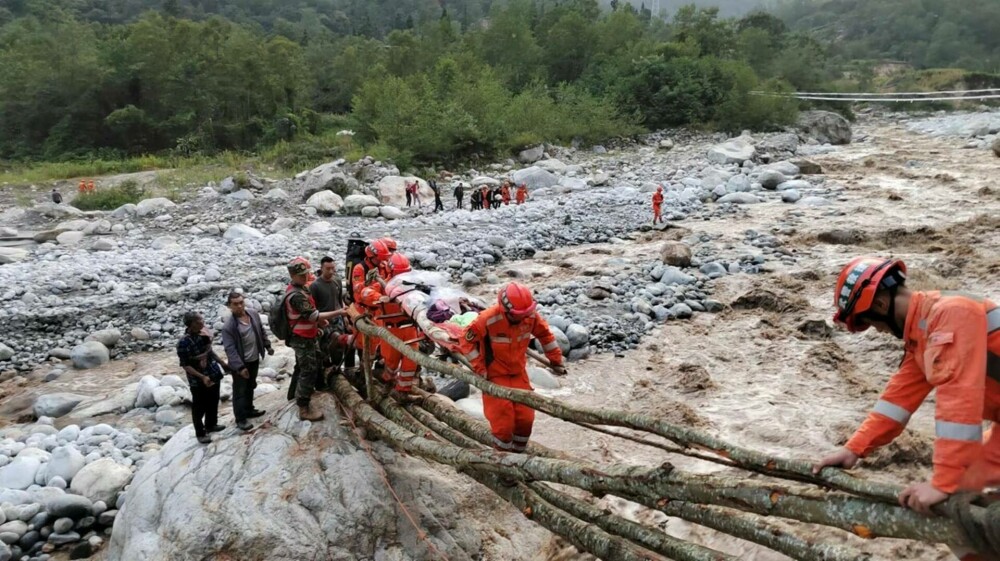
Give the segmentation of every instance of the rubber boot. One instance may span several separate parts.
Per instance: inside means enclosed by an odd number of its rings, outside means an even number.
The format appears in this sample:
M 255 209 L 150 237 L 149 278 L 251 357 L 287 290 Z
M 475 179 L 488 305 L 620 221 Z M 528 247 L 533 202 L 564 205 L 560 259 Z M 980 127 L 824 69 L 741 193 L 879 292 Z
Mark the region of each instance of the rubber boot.
M 319 421 L 324 419 L 324 415 L 322 413 L 311 410 L 310 406 L 299 406 L 299 416 L 300 420 L 307 421 Z

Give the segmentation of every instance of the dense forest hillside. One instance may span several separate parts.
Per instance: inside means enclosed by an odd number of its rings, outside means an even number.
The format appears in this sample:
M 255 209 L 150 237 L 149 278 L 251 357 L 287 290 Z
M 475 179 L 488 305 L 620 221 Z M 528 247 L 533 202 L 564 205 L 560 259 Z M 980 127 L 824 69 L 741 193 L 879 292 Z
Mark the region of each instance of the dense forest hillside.
M 940 67 L 955 67 L 988 72 L 1000 72 L 1000 0 L 778 0 L 774 9 L 792 28 L 810 32 L 831 45 L 831 53 L 841 59 L 889 59 L 907 62 L 919 68 Z

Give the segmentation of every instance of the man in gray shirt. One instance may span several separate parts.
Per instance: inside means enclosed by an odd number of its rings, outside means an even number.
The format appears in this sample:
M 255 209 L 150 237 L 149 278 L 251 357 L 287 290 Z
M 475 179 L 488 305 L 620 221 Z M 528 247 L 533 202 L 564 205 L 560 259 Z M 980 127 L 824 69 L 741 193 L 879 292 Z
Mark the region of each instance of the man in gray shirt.
M 310 285 L 309 289 L 315 301 L 317 310 L 322 313 L 344 309 L 342 294 L 343 288 L 341 277 L 336 274 L 336 268 L 334 260 L 329 256 L 324 256 L 320 262 L 320 268 L 316 280 Z M 323 331 L 321 337 L 321 348 L 324 358 L 324 376 L 317 383 L 317 390 L 322 389 L 328 386 L 326 372 L 331 368 L 334 375 L 340 371 L 344 358 L 346 330 L 343 318 L 335 318 Z
M 247 310 L 243 293 L 231 292 L 226 302 L 233 315 L 225 322 L 222 332 L 222 340 L 233 377 L 233 408 L 237 426 L 244 431 L 250 430 L 254 427 L 247 419 L 263 415 L 264 411 L 255 409 L 253 403 L 253 393 L 255 388 L 261 359 L 267 354 L 273 355 L 274 351 L 266 334 L 259 314 L 252 310 Z

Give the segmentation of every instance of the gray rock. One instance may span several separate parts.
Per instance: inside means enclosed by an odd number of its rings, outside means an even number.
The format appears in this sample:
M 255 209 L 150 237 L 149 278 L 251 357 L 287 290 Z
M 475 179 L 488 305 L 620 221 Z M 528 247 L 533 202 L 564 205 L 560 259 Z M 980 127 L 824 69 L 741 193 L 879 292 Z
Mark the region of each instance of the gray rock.
M 169 209 L 176 207 L 174 203 L 168 199 L 164 198 L 155 198 L 151 199 L 147 199 L 140 202 L 136 205 L 136 213 L 139 217 L 143 217 Z
M 73 348 L 71 352 L 71 359 L 75 368 L 80 369 L 84 369 L 95 368 L 109 362 L 110 358 L 108 349 L 101 343 L 97 341 L 87 341 Z
M 781 183 L 777 187 L 777 191 L 793 190 L 791 189 L 800 190 L 809 189 L 813 186 L 807 181 L 803 180 L 790 180 Z
M 136 327 L 131 330 L 130 334 L 132 338 L 138 341 L 145 341 L 150 339 L 150 336 L 147 331 L 138 327 Z
M 719 278 L 725 276 L 728 272 L 725 266 L 717 262 L 711 262 L 703 265 L 700 268 L 701 273 L 713 279 Z
M 86 338 L 86 341 L 95 341 L 99 342 L 109 349 L 115 347 L 119 342 L 121 338 L 121 332 L 116 328 L 110 328 L 102 330 L 93 333 Z
M 264 196 L 265 199 L 279 201 L 283 201 L 289 199 L 289 194 L 284 190 L 279 188 L 275 188 L 268 191 Z
M 58 518 L 53 524 L 53 532 L 60 534 L 66 533 L 72 530 L 74 526 L 74 521 L 70 518 Z
M 556 326 L 550 324 L 550 329 L 555 337 L 560 349 L 564 356 L 568 354 L 572 347 L 570 341 L 563 330 Z
M 852 139 L 852 131 L 850 123 L 845 118 L 838 114 L 826 111 L 808 111 L 800 114 L 797 126 L 805 134 L 824 144 L 840 145 L 849 144 Z
M 584 327 L 578 324 L 570 324 L 566 332 L 566 335 L 570 343 L 571 348 L 579 348 L 588 344 L 590 339 L 589 331 Z
M 761 166 L 760 169 L 762 173 L 768 171 L 774 171 L 782 174 L 787 178 L 791 178 L 800 174 L 800 168 L 792 162 L 785 161 L 781 161 Z
M 112 526 L 118 514 L 118 510 L 112 509 L 104 512 L 98 515 L 98 525 L 103 526 Z
M 113 240 L 105 239 L 100 239 L 93 243 L 92 248 L 96 251 L 114 251 L 118 247 Z
M 538 146 L 521 151 L 518 156 L 518 160 L 522 163 L 527 164 L 531 164 L 541 159 L 544 155 L 544 145 L 538 145 Z
M 478 276 L 471 272 L 466 272 L 461 275 L 461 282 L 463 286 L 468 287 L 478 286 L 481 282 Z
M 18 544 L 23 550 L 28 551 L 37 543 L 42 540 L 40 532 L 34 530 L 30 530 L 24 534 L 18 542 Z
M 344 198 L 344 203 L 343 210 L 349 214 L 357 215 L 361 214 L 363 209 L 367 207 L 377 207 L 381 204 L 378 198 L 369 195 L 357 194 L 353 194 Z
M 8 545 L 4 543 L 0 543 L 0 561 L 9 561 L 13 558 L 14 554 L 13 553 Z
M 132 473 L 129 468 L 118 464 L 112 459 L 103 458 L 87 465 L 76 474 L 71 483 L 70 490 L 75 494 L 84 496 L 93 501 L 103 501 L 107 503 L 113 502 L 117 495 L 132 478 Z
M 85 234 L 79 231 L 70 231 L 61 233 L 57 236 L 56 241 L 61 245 L 65 245 L 70 246 L 78 244 L 84 238 Z
M 587 345 L 582 347 L 571 350 L 567 357 L 568 360 L 573 361 L 583 360 L 589 357 L 592 351 L 590 346 Z
M 781 194 L 781 198 L 783 202 L 788 203 L 795 203 L 799 201 L 803 196 L 798 191 L 793 189 L 791 190 L 783 191 Z
M 258 230 L 245 224 L 232 224 L 226 231 L 223 238 L 229 240 L 254 240 L 263 238 L 264 234 Z
M 77 519 L 92 515 L 92 501 L 83 496 L 68 494 L 58 494 L 43 501 L 43 505 L 46 511 L 53 517 L 65 517 Z
M 19 455 L 13 459 L 13 461 L 0 469 L 0 489 L 4 489 L 24 490 L 34 484 L 36 476 L 41 466 L 41 462 L 38 458 L 25 455 Z
M 28 531 L 28 526 L 24 521 L 14 520 L 15 521 L 10 521 L 0 525 L 0 534 L 8 533 L 16 535 L 15 542 Z
M 794 153 L 798 148 L 799 144 L 799 140 L 797 135 L 793 133 L 778 133 L 770 136 L 758 144 L 758 149 L 768 152 L 775 153 Z
M 527 185 L 529 189 L 540 189 L 554 186 L 559 183 L 559 177 L 552 173 L 539 167 L 535 166 L 516 171 L 512 174 L 512 178 L 515 183 L 519 185 L 523 183 Z
M 29 252 L 25 249 L 9 247 L 0 247 L 0 265 L 16 263 L 27 259 Z
M 314 194 L 307 200 L 306 205 L 315 208 L 318 213 L 327 214 L 333 214 L 339 212 L 345 205 L 345 201 L 338 195 L 332 191 L 328 190 L 323 190 Z
M 815 207 L 824 206 L 828 206 L 832 204 L 832 202 L 824 198 L 816 196 L 812 196 L 810 197 L 806 197 L 800 200 L 797 204 L 804 206 L 811 206 Z
M 398 220 L 406 218 L 406 213 L 396 207 L 387 205 L 380 208 L 380 213 L 382 217 L 388 220 Z
M 779 184 L 786 182 L 787 178 L 779 171 L 768 169 L 760 173 L 758 180 L 765 189 L 773 190 L 777 188 Z
M 361 216 L 367 218 L 376 218 L 380 216 L 380 207 L 374 206 L 368 206 L 361 209 Z
M 692 309 L 687 305 L 683 303 L 678 303 L 673 306 L 670 310 L 672 316 L 678 319 L 687 319 L 692 317 L 693 313 Z
M 757 197 L 749 193 L 730 193 L 721 197 L 716 201 L 719 203 L 746 204 L 756 204 L 762 202 Z
M 9 360 L 15 355 L 14 350 L 2 343 L 0 343 L 0 361 L 4 361 Z
M 552 390 L 559 389 L 561 385 L 556 377 L 547 370 L 535 367 L 529 367 L 528 372 L 529 380 L 534 388 L 539 389 L 545 389 Z
M 54 533 L 49 536 L 47 540 L 50 543 L 54 545 L 64 545 L 81 541 L 81 536 L 75 532 L 68 532 L 66 533 Z
M 723 165 L 732 164 L 740 164 L 747 160 L 752 160 L 756 155 L 756 149 L 752 143 L 752 138 L 742 136 L 712 147 L 708 152 L 707 157 L 710 162 Z
M 662 275 L 660 279 L 660 282 L 666 285 L 683 285 L 692 284 L 696 281 L 695 277 L 686 274 L 676 267 L 665 267 Z
M 87 397 L 70 393 L 54 393 L 39 396 L 36 400 L 33 406 L 33 411 L 36 417 L 49 417 L 56 418 L 64 416 L 74 409 L 81 402 Z
M 751 190 L 751 183 L 748 177 L 743 175 L 736 175 L 729 179 L 726 187 L 728 192 L 747 192 Z

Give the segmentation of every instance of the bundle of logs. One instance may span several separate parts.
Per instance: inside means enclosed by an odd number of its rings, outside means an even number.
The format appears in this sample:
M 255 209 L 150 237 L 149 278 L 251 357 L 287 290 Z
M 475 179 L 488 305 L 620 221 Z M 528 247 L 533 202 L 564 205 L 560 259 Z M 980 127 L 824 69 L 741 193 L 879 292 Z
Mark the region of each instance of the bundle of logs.
M 842 470 L 829 468 L 814 476 L 807 462 L 774 457 L 732 444 L 699 431 L 635 413 L 572 406 L 533 392 L 499 387 L 460 365 L 438 360 L 413 349 L 387 331 L 363 318 L 355 322 L 360 333 L 394 347 L 426 369 L 467 382 L 485 393 L 513 401 L 579 426 L 660 449 L 666 455 L 683 455 L 744 471 L 743 477 L 687 473 L 667 463 L 654 467 L 597 464 L 531 443 L 525 455 L 492 451 L 489 426 L 466 415 L 445 399 L 426 394 L 421 404 L 402 406 L 390 397 L 380 395 L 368 371 L 367 399 L 341 376 L 334 390 L 346 413 L 371 435 L 408 454 L 450 466 L 482 483 L 535 521 L 580 549 L 607 561 L 660 560 L 694 561 L 731 560 L 734 556 L 670 536 L 656 528 L 625 519 L 595 505 L 598 498 L 611 495 L 771 549 L 798 560 L 852 561 L 878 558 L 841 541 L 817 538 L 816 528 L 803 524 L 784 524 L 779 518 L 839 529 L 864 538 L 901 538 L 975 549 L 992 559 L 1000 548 L 1000 509 L 983 506 L 982 497 L 955 497 L 937 509 L 937 516 L 924 516 L 898 506 L 899 487 L 860 479 Z

